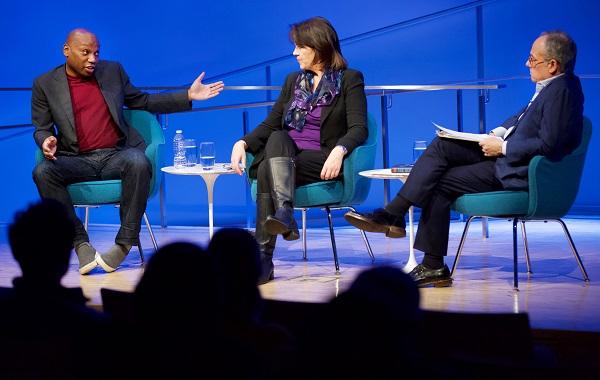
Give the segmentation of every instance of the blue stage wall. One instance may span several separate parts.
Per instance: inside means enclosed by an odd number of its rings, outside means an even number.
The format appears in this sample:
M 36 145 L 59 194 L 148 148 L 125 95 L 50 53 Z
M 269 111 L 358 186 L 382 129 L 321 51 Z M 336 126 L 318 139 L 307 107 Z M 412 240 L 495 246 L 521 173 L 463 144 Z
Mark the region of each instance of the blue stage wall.
M 291 23 L 320 14 L 331 20 L 342 39 L 354 35 L 466 4 L 469 1 L 374 1 L 352 0 L 323 2 L 320 9 L 299 2 L 251 1 L 114 1 L 80 3 L 60 0 L 49 2 L 3 3 L 0 15 L 0 52 L 0 87 L 30 87 L 34 77 L 64 62 L 61 50 L 66 33 L 74 27 L 85 27 L 96 32 L 100 39 L 102 59 L 120 60 L 137 86 L 188 84 L 204 69 L 209 77 L 291 53 L 292 48 L 287 35 Z M 537 1 L 498 0 L 483 3 L 484 71 L 485 78 L 517 78 L 499 81 L 507 88 L 492 92 L 486 109 L 488 129 L 493 127 L 528 101 L 534 89 L 524 65 L 531 43 L 542 30 L 560 28 L 569 32 L 578 43 L 579 53 L 576 71 L 580 74 L 600 74 L 597 41 L 600 29 L 595 20 L 600 8 L 596 1 Z M 352 67 L 363 70 L 367 85 L 450 83 L 477 79 L 476 12 L 474 8 L 448 14 L 343 46 L 343 50 Z M 455 92 L 438 92 L 394 95 L 390 112 L 390 163 L 406 162 L 412 159 L 412 144 L 415 139 L 432 139 L 431 120 L 455 128 Z M 0 130 L 0 160 L 5 183 L 0 189 L 0 223 L 10 221 L 14 212 L 38 197 L 31 176 L 34 146 L 31 129 Z M 188 137 L 216 141 L 218 161 L 228 161 L 231 146 L 242 134 L 242 109 L 171 115 L 166 135 L 170 142 L 175 129 L 182 128 Z M 167 215 L 170 224 L 193 225 L 206 224 L 206 191 L 200 179 L 166 175 Z M 218 224 L 244 224 L 246 219 L 244 179 L 234 176 L 223 176 L 216 183 L 215 208 Z M 595 132 L 580 191 L 572 213 L 588 215 L 600 215 L 600 198 L 596 196 L 599 160 L 594 152 L 600 147 L 600 136 Z M 0 92 L 0 125 L 30 123 L 30 92 Z M 594 107 L 600 96 L 600 79 L 583 79 L 586 98 L 586 115 L 600 124 L 600 111 Z M 214 100 L 196 103 L 197 107 L 264 100 L 265 93 L 226 92 Z M 478 117 L 476 92 L 464 92 L 465 130 L 476 131 Z M 264 68 L 224 79 L 228 85 L 265 85 Z M 280 85 L 286 74 L 297 68 L 294 60 L 289 59 L 271 67 L 273 85 Z M 383 197 L 382 183 L 374 180 L 369 198 L 361 208 L 367 209 L 381 205 Z M 92 222 L 118 223 L 117 211 L 106 208 L 93 214 Z M 257 125 L 266 115 L 266 109 L 248 109 L 251 127 Z M 380 98 L 369 96 L 369 110 L 380 120 Z M 156 198 L 150 201 L 148 211 L 153 222 L 158 223 L 158 202 Z M 380 145 L 376 166 L 381 166 Z M 392 195 L 400 187 L 392 183 Z

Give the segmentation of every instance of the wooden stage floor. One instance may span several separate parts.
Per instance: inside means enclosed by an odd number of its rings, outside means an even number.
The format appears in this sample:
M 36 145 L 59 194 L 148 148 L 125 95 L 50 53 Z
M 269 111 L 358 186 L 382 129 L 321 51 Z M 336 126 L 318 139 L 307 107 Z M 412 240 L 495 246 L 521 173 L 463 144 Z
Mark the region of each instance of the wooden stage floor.
M 427 288 L 421 290 L 421 306 L 429 310 L 468 312 L 528 312 L 532 328 L 589 331 L 600 331 L 600 219 L 565 219 L 592 282 L 585 283 L 558 223 L 527 223 L 533 273 L 530 277 L 526 274 L 523 247 L 519 245 L 520 292 L 512 290 L 512 223 L 505 220 L 490 220 L 490 239 L 483 239 L 479 222 L 473 222 L 452 288 Z M 375 265 L 403 266 L 408 256 L 408 239 L 387 239 L 381 234 L 368 234 L 376 259 L 372 264 L 358 230 L 348 227 L 335 230 L 342 274 L 335 276 L 328 229 L 308 229 L 308 261 L 302 260 L 302 240 L 290 242 L 279 239 L 275 255 L 275 281 L 260 287 L 264 298 L 314 302 L 327 301 L 348 287 L 359 272 Z M 98 269 L 87 276 L 80 276 L 77 272 L 76 258 L 72 257 L 72 266 L 63 281 L 65 286 L 81 286 L 93 306 L 101 305 L 99 290 L 103 288 L 132 291 L 142 273 L 139 256 L 134 248 L 120 269 L 109 275 Z M 155 232 L 159 245 L 177 241 L 189 241 L 205 245 L 208 239 L 208 228 L 170 227 L 163 229 L 156 227 Z M 0 286 L 11 286 L 12 278 L 19 275 L 19 268 L 12 258 L 6 238 L 6 233 L 2 233 L 0 240 Z M 100 252 L 111 246 L 117 228 L 113 226 L 90 225 L 90 238 Z M 464 224 L 454 221 L 451 225 L 448 265 L 451 265 Z M 148 258 L 152 253 L 149 237 L 143 228 L 142 239 Z

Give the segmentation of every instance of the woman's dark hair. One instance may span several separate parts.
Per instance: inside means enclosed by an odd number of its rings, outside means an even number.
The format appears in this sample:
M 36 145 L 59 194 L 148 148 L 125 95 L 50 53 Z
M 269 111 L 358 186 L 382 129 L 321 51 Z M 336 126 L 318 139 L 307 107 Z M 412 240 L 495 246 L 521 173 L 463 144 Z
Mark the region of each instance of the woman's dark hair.
M 339 40 L 337 33 L 329 21 L 322 17 L 314 17 L 292 25 L 289 34 L 290 39 L 299 47 L 309 47 L 315 50 L 315 57 L 313 63 L 322 64 L 325 69 L 341 70 L 347 68 L 347 63 L 341 52 Z

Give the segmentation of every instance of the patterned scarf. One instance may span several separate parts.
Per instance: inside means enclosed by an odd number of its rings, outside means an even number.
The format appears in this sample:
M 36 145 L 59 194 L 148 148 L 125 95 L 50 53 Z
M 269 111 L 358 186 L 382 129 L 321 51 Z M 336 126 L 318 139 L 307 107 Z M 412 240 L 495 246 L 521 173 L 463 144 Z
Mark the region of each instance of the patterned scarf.
M 285 124 L 294 129 L 300 132 L 304 127 L 306 114 L 317 106 L 323 106 L 330 105 L 335 98 L 340 92 L 343 70 L 329 70 L 324 73 L 316 90 L 312 92 L 314 73 L 307 71 L 303 71 L 296 79 L 294 94 L 294 98 L 290 105 L 285 117 Z

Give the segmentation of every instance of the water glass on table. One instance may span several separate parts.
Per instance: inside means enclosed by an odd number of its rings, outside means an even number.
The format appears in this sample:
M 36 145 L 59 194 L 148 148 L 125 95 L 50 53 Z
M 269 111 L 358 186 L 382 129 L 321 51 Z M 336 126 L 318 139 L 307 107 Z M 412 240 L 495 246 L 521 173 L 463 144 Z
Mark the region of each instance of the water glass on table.
M 426 149 L 427 147 L 427 141 L 423 140 L 415 140 L 413 146 L 413 164 L 417 162 L 417 161 L 422 155 Z
M 215 162 L 215 149 L 214 142 L 202 142 L 200 145 L 200 162 L 203 170 L 210 170 L 214 168 Z
M 183 139 L 183 143 L 185 154 L 185 167 L 191 167 L 195 166 L 198 162 L 198 156 L 197 145 L 195 139 Z

